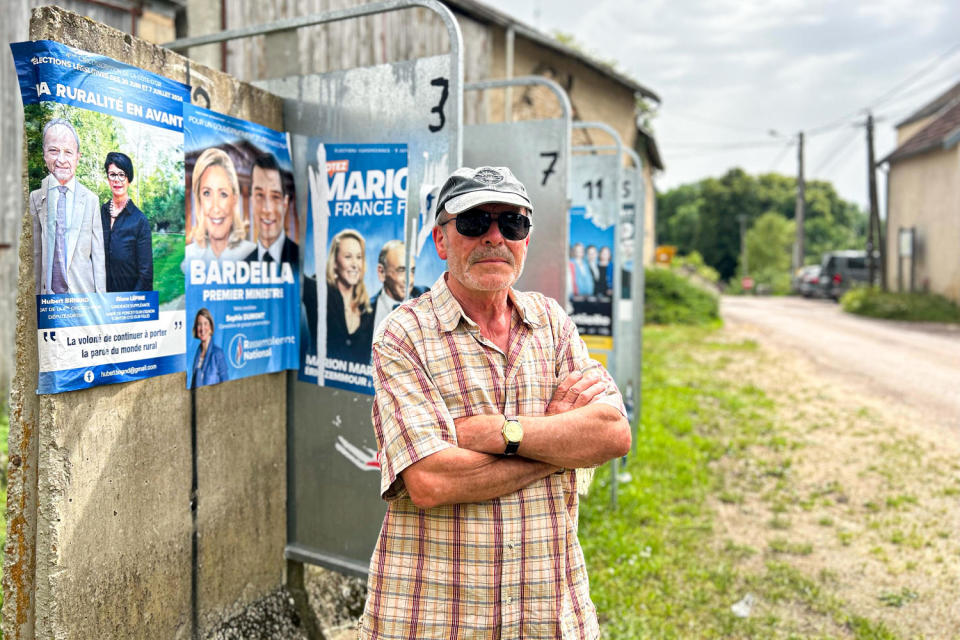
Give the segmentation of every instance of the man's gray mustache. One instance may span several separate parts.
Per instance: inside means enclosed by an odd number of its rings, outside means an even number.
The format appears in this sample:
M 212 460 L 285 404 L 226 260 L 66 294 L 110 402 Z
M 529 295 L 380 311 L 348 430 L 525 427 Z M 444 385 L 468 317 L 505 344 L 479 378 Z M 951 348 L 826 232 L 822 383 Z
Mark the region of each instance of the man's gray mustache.
M 512 266 L 514 263 L 514 257 L 507 249 L 503 248 L 501 249 L 493 248 L 491 249 L 486 249 L 478 250 L 471 254 L 469 260 L 469 264 L 474 264 L 482 260 L 493 258 L 501 258 L 507 260 Z

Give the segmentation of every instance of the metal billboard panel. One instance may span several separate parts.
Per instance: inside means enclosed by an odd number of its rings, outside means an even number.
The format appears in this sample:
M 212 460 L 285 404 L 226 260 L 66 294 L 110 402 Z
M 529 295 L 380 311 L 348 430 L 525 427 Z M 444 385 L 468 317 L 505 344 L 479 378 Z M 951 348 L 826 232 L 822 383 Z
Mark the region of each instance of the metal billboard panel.
M 571 176 L 570 191 L 572 207 L 583 207 L 587 209 L 588 215 L 602 225 L 615 227 L 614 238 L 619 237 L 621 210 L 621 168 L 619 154 L 580 154 L 575 147 L 571 161 Z M 614 297 L 611 313 L 613 344 L 604 346 L 603 341 L 596 341 L 585 338 L 592 354 L 605 365 L 622 388 L 615 355 L 618 348 L 619 337 L 617 296 Z M 614 293 L 618 292 L 620 287 L 620 255 L 614 255 Z M 566 249 L 563 256 L 569 255 Z
M 618 237 L 619 265 L 621 282 L 620 289 L 617 294 L 618 314 L 617 368 L 622 374 L 621 387 L 634 440 L 637 436 L 636 409 L 639 403 L 639 375 L 642 365 L 640 341 L 637 336 L 637 322 L 642 332 L 643 319 L 642 298 L 639 306 L 632 290 L 634 277 L 638 277 L 637 269 L 642 270 L 643 183 L 639 167 L 626 167 L 622 170 L 622 212 Z
M 530 244 L 523 274 L 516 285 L 516 289 L 539 291 L 563 303 L 566 296 L 565 281 L 562 276 L 565 272 L 568 235 L 567 214 L 568 203 L 569 123 L 561 119 L 470 125 L 463 128 L 464 164 L 473 167 L 486 165 L 497 166 L 508 166 L 526 187 L 534 207 L 532 240 Z
M 257 82 L 258 86 L 285 99 L 285 126 L 290 133 L 299 209 L 307 212 L 307 137 L 319 137 L 330 143 L 407 143 L 409 164 L 407 237 L 409 242 L 418 210 L 421 184 L 437 184 L 460 165 L 461 78 L 451 76 L 455 65 L 451 54 L 378 66 Z M 379 497 L 380 471 L 376 461 L 377 445 L 371 421 L 372 397 L 300 382 L 294 373 L 288 374 L 288 483 L 287 556 L 295 560 L 318 564 L 351 574 L 365 575 L 387 505 Z
M 302 147 L 306 137 L 321 137 L 325 143 L 404 143 L 408 145 L 409 176 L 408 181 L 408 213 L 415 214 L 419 209 L 420 186 L 424 184 L 438 184 L 460 164 L 453 158 L 460 153 L 460 115 L 455 107 L 459 102 L 450 93 L 460 83 L 451 74 L 450 56 L 436 56 L 389 64 L 310 75 L 260 81 L 256 85 L 285 99 L 284 124 L 292 136 L 292 147 Z
M 571 162 L 571 175 L 570 194 L 572 206 L 582 206 L 591 209 L 607 224 L 616 224 L 620 216 L 620 200 L 617 189 L 623 188 L 617 185 L 621 159 L 615 154 L 583 154 L 575 153 Z

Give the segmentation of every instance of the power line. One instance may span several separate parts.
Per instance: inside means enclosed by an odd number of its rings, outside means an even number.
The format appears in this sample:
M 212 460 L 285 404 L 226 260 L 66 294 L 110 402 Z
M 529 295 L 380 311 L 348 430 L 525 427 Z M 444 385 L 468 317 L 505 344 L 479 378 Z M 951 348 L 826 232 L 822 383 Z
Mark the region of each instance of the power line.
M 917 93 L 931 88 L 940 86 L 942 90 L 947 88 L 945 83 L 950 82 L 951 87 L 960 81 L 960 71 L 952 72 L 937 79 L 913 88 L 910 94 L 904 95 L 890 100 L 886 102 L 884 109 L 889 109 L 891 106 L 908 100 L 915 101 L 917 97 Z M 915 105 L 907 108 L 916 110 Z
M 933 60 L 919 71 L 908 78 L 872 102 L 866 109 L 873 109 L 894 96 L 900 91 L 910 86 L 916 80 L 925 75 L 931 70 L 937 67 L 941 62 L 950 57 L 955 53 L 960 50 L 960 43 L 956 43 Z
M 678 116 L 682 118 L 694 121 L 697 121 L 718 126 L 735 131 L 749 133 L 761 133 L 763 130 L 756 128 L 748 128 L 723 122 L 686 113 L 681 111 L 672 110 L 669 112 L 671 116 Z
M 774 172 L 782 161 L 786 154 L 794 145 L 793 141 L 790 141 L 781 149 L 775 157 L 775 159 L 770 168 L 769 172 Z
M 678 147 L 695 150 L 701 149 L 706 150 L 727 150 L 775 146 L 777 146 L 783 143 L 779 141 L 763 140 L 758 140 L 754 141 L 734 142 L 719 142 L 715 141 L 709 142 L 662 142 L 663 147 Z
M 874 108 L 889 99 L 921 77 L 933 69 L 960 49 L 960 41 L 936 57 L 919 71 L 913 74 L 905 80 L 899 83 L 869 104 L 850 113 L 838 119 L 817 127 L 809 128 L 805 130 L 808 136 L 816 135 L 830 131 L 843 126 L 852 118 Z
M 818 163 L 817 169 L 813 170 L 813 174 L 819 174 L 835 162 L 838 158 L 842 157 L 840 152 L 850 145 L 857 137 L 858 129 L 851 129 L 846 136 L 840 138 L 840 143 L 835 145 L 826 153 L 822 155 Z

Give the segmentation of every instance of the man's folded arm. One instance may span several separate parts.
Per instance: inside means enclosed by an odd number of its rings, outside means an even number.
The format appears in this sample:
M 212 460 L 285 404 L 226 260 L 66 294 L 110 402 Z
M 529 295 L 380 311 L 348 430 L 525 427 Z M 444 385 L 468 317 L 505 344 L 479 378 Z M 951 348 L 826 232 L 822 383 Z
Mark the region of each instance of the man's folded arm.
M 557 471 L 558 467 L 547 463 L 520 457 L 507 458 L 456 447 L 449 447 L 425 457 L 399 473 L 414 504 L 424 509 L 442 505 L 487 501 L 514 492 Z
M 631 433 L 629 424 L 622 414 L 611 405 L 599 402 L 575 408 L 553 415 L 535 417 L 531 416 L 518 416 L 523 428 L 523 437 L 518 450 L 518 455 L 562 468 L 578 468 L 594 466 L 628 453 L 631 445 Z M 501 432 L 504 416 L 494 414 L 473 416 L 455 421 L 460 445 L 473 451 L 489 453 L 503 453 L 506 445 Z
M 485 501 L 511 493 L 557 471 L 557 467 L 541 462 L 467 450 L 458 445 L 454 421 L 439 392 L 407 336 L 394 330 L 397 326 L 388 320 L 381 340 L 375 342 L 373 350 L 375 390 L 373 417 L 385 480 L 381 486 L 399 476 L 415 506 L 426 508 L 442 505 Z

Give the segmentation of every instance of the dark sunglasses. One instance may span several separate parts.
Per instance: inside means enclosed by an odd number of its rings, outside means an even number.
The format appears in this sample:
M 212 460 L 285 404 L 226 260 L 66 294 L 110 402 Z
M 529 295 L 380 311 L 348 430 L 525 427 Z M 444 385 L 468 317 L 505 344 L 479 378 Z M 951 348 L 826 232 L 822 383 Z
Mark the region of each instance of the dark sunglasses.
M 528 216 L 515 212 L 491 212 L 481 209 L 474 208 L 440 223 L 439 227 L 455 220 L 457 232 L 466 237 L 480 237 L 486 233 L 493 221 L 493 216 L 497 216 L 496 220 L 500 232 L 507 240 L 514 241 L 525 239 L 529 234 L 532 224 Z

